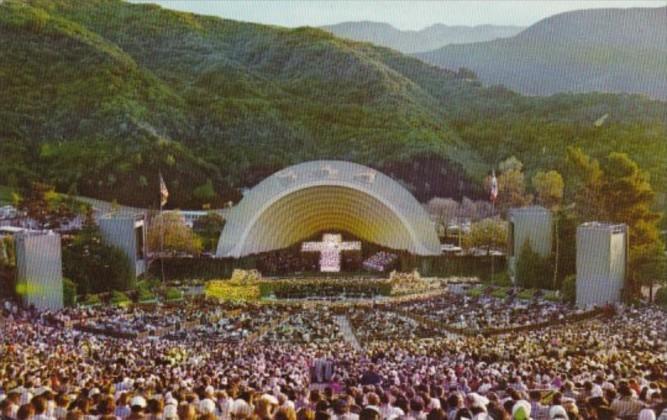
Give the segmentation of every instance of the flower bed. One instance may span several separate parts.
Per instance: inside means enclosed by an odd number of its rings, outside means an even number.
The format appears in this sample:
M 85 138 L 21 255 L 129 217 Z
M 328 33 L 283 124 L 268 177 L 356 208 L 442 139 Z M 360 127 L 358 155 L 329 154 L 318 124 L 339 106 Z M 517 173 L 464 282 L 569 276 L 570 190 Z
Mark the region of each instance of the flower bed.
M 311 297 L 326 297 L 337 296 L 358 297 L 389 296 L 392 291 L 392 283 L 387 279 L 286 279 L 282 280 L 266 280 L 259 283 L 260 296 L 267 297 L 271 296 L 284 299 L 295 299 Z
M 231 281 L 223 280 L 216 281 L 211 281 L 207 283 L 205 291 L 207 297 L 217 298 L 218 299 L 228 301 L 250 301 L 259 299 L 260 295 L 260 290 L 258 284 L 238 284 Z

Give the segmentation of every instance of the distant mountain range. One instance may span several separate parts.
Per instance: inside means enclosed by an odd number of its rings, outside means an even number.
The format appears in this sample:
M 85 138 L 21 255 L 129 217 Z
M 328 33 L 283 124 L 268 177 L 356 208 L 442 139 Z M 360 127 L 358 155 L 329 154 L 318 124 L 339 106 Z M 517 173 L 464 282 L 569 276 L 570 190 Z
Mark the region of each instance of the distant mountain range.
M 169 206 L 184 208 L 222 205 L 229 200 L 239 200 L 241 188 L 252 186 L 269 174 L 288 165 L 314 159 L 342 159 L 369 165 L 397 178 L 422 201 L 434 197 L 481 197 L 481 182 L 492 166 L 512 155 L 522 160 L 529 175 L 538 169 L 557 169 L 566 175 L 565 148 L 575 144 L 597 158 L 614 151 L 626 152 L 651 174 L 653 185 L 667 193 L 667 103 L 629 95 L 597 94 L 527 97 L 501 87 L 486 87 L 467 72 L 445 70 L 387 48 L 340 38 L 316 28 L 289 29 L 177 12 L 148 4 L 133 4 L 118 0 L 4 0 L 0 5 L 0 185 L 25 186 L 36 180 L 54 183 L 59 191 L 142 207 L 158 205 L 157 172 L 162 172 L 170 191 Z
M 607 9 L 582 10 L 565 13 L 546 18 L 511 38 L 459 45 L 450 45 L 428 52 L 416 54 L 420 59 L 444 68 L 457 69 L 461 67 L 472 69 L 485 84 L 501 84 L 526 94 L 535 95 L 547 95 L 560 92 L 587 92 L 591 91 L 641 93 L 653 98 L 667 99 L 667 7 L 655 8 Z
M 451 44 L 479 42 L 514 36 L 525 28 L 517 26 L 502 26 L 490 25 L 468 26 L 450 26 L 442 24 L 436 24 L 418 31 L 406 30 L 400 30 L 387 23 L 365 21 L 347 22 L 320 27 L 337 36 L 363 42 L 370 42 L 377 45 L 394 49 L 404 53 L 413 53 L 433 50 Z

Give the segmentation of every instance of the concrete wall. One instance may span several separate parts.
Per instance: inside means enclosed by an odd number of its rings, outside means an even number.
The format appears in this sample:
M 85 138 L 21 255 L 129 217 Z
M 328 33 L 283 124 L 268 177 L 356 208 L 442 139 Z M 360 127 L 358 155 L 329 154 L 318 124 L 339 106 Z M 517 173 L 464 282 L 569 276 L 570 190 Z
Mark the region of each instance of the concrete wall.
M 117 214 L 119 215 L 110 214 L 102 217 L 98 220 L 101 233 L 105 243 L 112 245 L 122 250 L 125 255 L 127 256 L 131 266 L 131 270 L 135 277 L 143 274 L 146 270 L 146 229 L 144 217 L 140 215 Z M 137 235 L 137 229 L 141 232 Z M 141 247 L 141 251 L 137 250 Z
M 516 262 L 525 241 L 529 241 L 533 250 L 538 254 L 544 257 L 548 256 L 552 253 L 553 229 L 552 213 L 544 207 L 534 206 L 535 207 L 515 208 L 510 209 L 508 215 L 508 220 L 510 223 L 510 230 L 508 238 L 508 267 L 511 273 L 514 273 Z
M 626 274 L 628 245 L 627 237 L 628 231 L 626 225 L 617 225 L 592 222 L 580 225 L 577 229 L 576 252 L 576 277 L 577 307 L 587 307 L 593 305 L 600 305 L 619 302 L 621 298 L 621 291 L 624 287 Z
M 16 235 L 17 289 L 25 305 L 33 305 L 40 310 L 60 310 L 63 306 L 63 289 L 61 236 L 53 233 L 21 233 Z

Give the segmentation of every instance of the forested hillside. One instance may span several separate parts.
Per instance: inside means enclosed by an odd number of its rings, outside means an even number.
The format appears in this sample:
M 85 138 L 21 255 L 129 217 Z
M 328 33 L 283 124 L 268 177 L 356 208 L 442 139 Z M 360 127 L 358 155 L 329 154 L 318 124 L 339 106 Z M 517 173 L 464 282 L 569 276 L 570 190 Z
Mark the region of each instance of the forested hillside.
M 397 177 L 423 200 L 436 196 L 480 195 L 482 178 L 493 164 L 513 154 L 525 162 L 528 172 L 543 168 L 558 168 L 565 157 L 564 145 L 577 144 L 596 157 L 612 151 L 626 151 L 653 175 L 656 188 L 665 191 L 667 159 L 667 104 L 636 96 L 603 94 L 561 95 L 548 98 L 525 97 L 500 87 L 484 87 L 466 73 L 440 69 L 391 50 L 337 38 L 317 28 L 289 29 L 238 22 L 171 11 L 150 5 L 135 5 L 116 0 L 6 0 L 0 4 L 0 153 L 0 184 L 20 186 L 40 178 L 55 183 L 58 189 L 134 205 L 156 205 L 158 171 L 162 171 L 171 192 L 170 206 L 181 207 L 215 206 L 239 198 L 239 188 L 250 186 L 277 169 L 296 162 L 320 158 L 347 159 L 379 168 Z M 607 113 L 604 124 L 593 123 Z

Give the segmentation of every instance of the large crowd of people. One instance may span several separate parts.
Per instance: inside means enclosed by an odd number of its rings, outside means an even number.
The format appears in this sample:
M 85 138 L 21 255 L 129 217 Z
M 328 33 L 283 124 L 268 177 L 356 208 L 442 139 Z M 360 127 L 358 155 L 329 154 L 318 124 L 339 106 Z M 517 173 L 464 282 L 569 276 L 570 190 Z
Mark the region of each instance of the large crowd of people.
M 0 414 L 3 420 L 245 419 L 298 420 L 437 419 L 667 419 L 667 313 L 654 307 L 619 308 L 615 313 L 578 322 L 499 335 L 445 335 L 408 316 L 412 312 L 437 320 L 458 320 L 461 316 L 475 328 L 488 325 L 519 326 L 568 314 L 566 308 L 540 301 L 519 308 L 514 301 L 459 301 L 462 297 L 448 295 L 415 305 L 405 303 L 392 307 L 352 306 L 337 310 L 320 304 L 214 304 L 196 300 L 149 309 L 86 308 L 39 314 L 4 302 L 0 319 Z M 361 346 L 353 344 L 340 327 L 340 317 L 346 318 Z M 99 331 L 143 332 L 129 337 L 103 333 Z M 167 335 L 159 336 L 154 333 L 165 326 L 173 327 Z M 472 323 L 474 317 L 482 317 L 479 325 Z
M 400 305 L 400 309 L 409 313 L 424 317 L 435 322 L 470 329 L 476 331 L 492 329 L 502 329 L 523 326 L 546 321 L 560 320 L 568 316 L 581 311 L 559 302 L 551 302 L 543 299 L 523 300 L 510 297 L 506 298 L 499 298 L 485 295 L 474 297 L 463 294 L 446 294 L 435 296 L 430 299 L 417 302 L 407 302 Z

